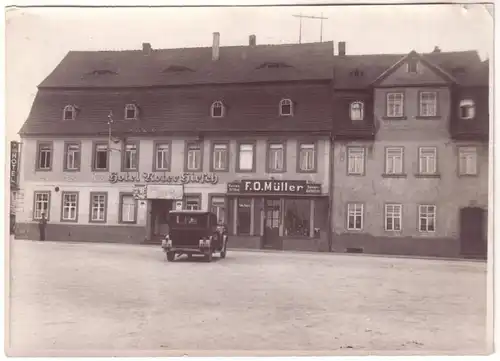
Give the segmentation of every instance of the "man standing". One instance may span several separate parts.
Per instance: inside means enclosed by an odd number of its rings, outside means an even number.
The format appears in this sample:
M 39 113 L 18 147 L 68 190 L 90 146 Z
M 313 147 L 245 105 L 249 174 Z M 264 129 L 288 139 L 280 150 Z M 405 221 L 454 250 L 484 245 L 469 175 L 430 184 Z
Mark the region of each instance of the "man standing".
M 45 234 L 47 221 L 45 217 L 45 213 L 43 212 L 42 211 L 41 218 L 39 223 L 39 227 L 40 241 L 45 241 Z

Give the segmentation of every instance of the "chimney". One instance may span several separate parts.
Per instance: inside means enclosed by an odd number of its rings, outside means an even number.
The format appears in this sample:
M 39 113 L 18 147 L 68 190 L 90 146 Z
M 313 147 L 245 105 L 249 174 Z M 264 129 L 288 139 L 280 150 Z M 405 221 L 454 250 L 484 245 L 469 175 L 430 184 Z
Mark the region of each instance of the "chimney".
M 441 52 L 441 48 L 440 50 L 439 46 L 435 46 L 434 51 L 433 49 L 433 53 L 440 53 Z
M 143 43 L 142 46 L 143 54 L 146 55 L 150 55 L 152 50 L 152 48 L 150 43 Z
M 219 59 L 220 37 L 220 33 L 218 32 L 214 32 L 213 35 L 212 55 L 212 60 L 215 61 Z
M 256 46 L 256 36 L 254 35 L 250 35 L 249 38 L 249 46 Z
M 340 56 L 345 56 L 346 54 L 346 42 L 343 41 L 338 43 L 338 49 L 339 47 L 338 54 Z

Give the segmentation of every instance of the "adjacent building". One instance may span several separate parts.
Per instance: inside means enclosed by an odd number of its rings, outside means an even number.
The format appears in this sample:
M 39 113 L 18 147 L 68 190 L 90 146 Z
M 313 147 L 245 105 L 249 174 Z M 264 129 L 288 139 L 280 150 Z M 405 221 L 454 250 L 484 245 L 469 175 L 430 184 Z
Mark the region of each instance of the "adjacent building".
M 23 202 L 18 218 L 17 237 L 38 238 L 36 224 L 44 212 L 48 220 L 47 239 L 57 240 L 130 242 L 134 243 L 157 242 L 167 229 L 166 216 L 169 210 L 176 208 L 213 210 L 229 228 L 232 247 L 328 250 L 331 173 L 331 107 L 333 67 L 333 42 L 286 45 L 258 45 L 252 35 L 247 46 L 220 47 L 220 34 L 214 33 L 212 47 L 157 50 L 145 43 L 142 50 L 127 51 L 70 52 L 40 85 L 30 114 L 21 131 L 24 158 L 21 175 Z

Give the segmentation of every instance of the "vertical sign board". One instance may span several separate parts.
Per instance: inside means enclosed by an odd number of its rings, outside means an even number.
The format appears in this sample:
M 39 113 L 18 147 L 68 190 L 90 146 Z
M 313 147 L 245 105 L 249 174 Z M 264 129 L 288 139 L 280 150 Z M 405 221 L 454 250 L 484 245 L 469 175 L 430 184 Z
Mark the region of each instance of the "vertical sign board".
M 10 162 L 10 181 L 11 189 L 17 189 L 18 185 L 19 161 L 19 142 L 15 141 L 11 141 Z

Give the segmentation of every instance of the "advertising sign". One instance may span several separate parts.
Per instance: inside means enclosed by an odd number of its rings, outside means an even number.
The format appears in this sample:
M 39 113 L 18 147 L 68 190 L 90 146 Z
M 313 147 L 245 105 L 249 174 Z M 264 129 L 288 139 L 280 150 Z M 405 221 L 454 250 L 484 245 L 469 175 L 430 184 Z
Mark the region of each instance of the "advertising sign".
M 11 141 L 10 163 L 10 180 L 11 188 L 17 188 L 18 184 L 19 162 L 19 142 L 15 141 Z
M 307 181 L 297 180 L 243 180 L 240 182 L 228 183 L 227 188 L 227 194 L 254 194 L 258 193 L 271 194 L 291 194 L 289 195 L 298 194 L 305 195 L 309 194 L 314 195 L 321 195 L 321 184 L 309 183 Z

